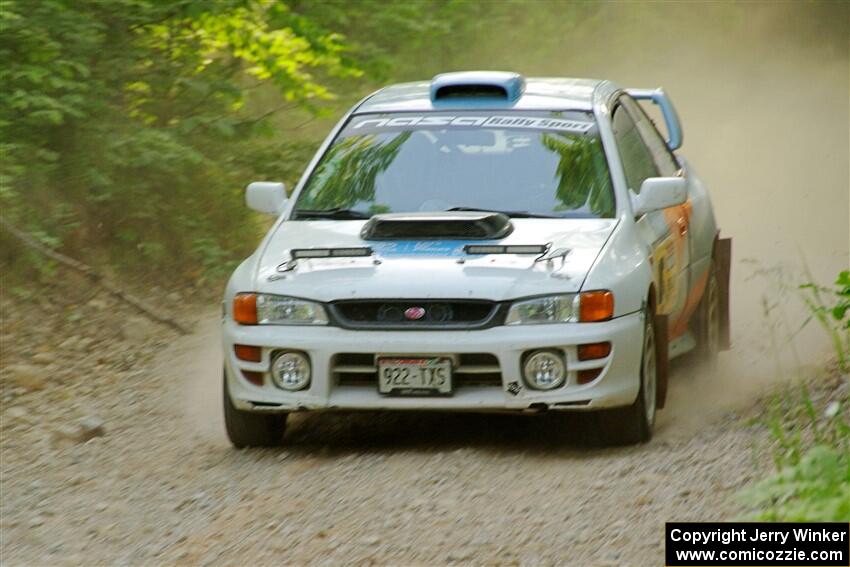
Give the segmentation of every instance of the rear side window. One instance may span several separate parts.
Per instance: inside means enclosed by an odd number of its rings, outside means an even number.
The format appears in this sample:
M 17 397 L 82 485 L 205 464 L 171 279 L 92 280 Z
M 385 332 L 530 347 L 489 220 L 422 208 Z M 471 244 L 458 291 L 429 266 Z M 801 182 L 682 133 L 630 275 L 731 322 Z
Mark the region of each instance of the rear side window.
M 669 149 L 666 143 L 650 119 L 638 103 L 628 96 L 622 96 L 620 99 L 627 110 L 636 122 L 636 126 L 648 148 L 662 176 L 673 176 L 677 175 L 680 168 L 672 153 Z
M 639 193 L 642 182 L 647 178 L 659 176 L 659 172 L 651 154 L 640 134 L 635 123 L 621 104 L 614 111 L 612 125 L 628 187 L 635 193 Z

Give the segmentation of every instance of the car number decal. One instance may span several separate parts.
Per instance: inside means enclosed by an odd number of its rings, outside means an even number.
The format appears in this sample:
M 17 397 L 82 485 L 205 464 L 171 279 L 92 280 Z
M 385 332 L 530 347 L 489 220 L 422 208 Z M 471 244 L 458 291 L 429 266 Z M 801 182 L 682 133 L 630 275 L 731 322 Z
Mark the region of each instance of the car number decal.
M 653 263 L 658 271 L 659 295 L 660 302 L 658 308 L 658 313 L 669 313 L 675 304 L 678 292 L 677 287 L 676 268 L 677 264 L 676 259 L 674 242 L 669 238 L 665 238 L 655 249 L 653 256 Z

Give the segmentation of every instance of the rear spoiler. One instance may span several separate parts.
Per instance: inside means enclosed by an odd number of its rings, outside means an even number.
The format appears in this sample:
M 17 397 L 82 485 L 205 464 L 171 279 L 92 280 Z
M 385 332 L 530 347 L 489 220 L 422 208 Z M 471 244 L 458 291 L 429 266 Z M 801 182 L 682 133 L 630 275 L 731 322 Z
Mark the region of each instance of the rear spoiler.
M 668 146 L 671 150 L 676 150 L 681 147 L 683 140 L 683 134 L 680 122 L 674 106 L 665 91 L 661 88 L 655 89 L 627 89 L 626 92 L 633 98 L 637 100 L 646 100 L 650 101 L 659 107 L 665 120 L 667 132 L 669 137 L 666 142 Z

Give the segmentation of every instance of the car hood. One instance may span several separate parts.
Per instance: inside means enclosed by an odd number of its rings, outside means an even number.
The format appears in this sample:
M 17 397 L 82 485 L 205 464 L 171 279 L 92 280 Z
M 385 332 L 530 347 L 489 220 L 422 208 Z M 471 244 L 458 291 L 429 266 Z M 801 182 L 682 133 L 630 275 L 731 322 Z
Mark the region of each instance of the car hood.
M 617 224 L 616 219 L 511 219 L 515 229 L 508 236 L 497 241 L 465 240 L 397 240 L 367 241 L 359 236 L 365 221 L 284 221 L 260 250 L 255 273 L 257 291 L 327 301 L 368 298 L 451 299 L 473 298 L 499 301 L 528 296 L 578 291 L 592 265 Z M 369 245 L 374 251 L 373 257 L 298 259 L 293 270 L 281 271 L 279 267 L 289 261 L 291 249 L 348 247 Z M 550 245 L 548 254 L 567 252 L 549 261 L 536 261 L 537 255 L 494 254 L 488 255 L 469 255 L 464 252 L 465 244 Z

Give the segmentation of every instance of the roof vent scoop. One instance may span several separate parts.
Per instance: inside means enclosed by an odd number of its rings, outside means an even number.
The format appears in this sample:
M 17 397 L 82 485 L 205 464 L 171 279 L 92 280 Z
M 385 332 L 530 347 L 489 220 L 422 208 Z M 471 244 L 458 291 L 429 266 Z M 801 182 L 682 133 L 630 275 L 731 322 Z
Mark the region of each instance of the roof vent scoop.
M 430 90 L 431 102 L 438 102 L 462 99 L 480 99 L 513 102 L 520 98 L 525 88 L 525 78 L 518 74 L 509 72 L 485 71 L 470 71 L 439 74 L 432 79 Z
M 447 239 L 480 240 L 498 239 L 508 235 L 514 229 L 509 217 L 501 213 L 481 212 L 437 212 L 433 213 L 395 213 L 374 215 L 361 229 L 361 237 L 366 240 L 443 240 Z

